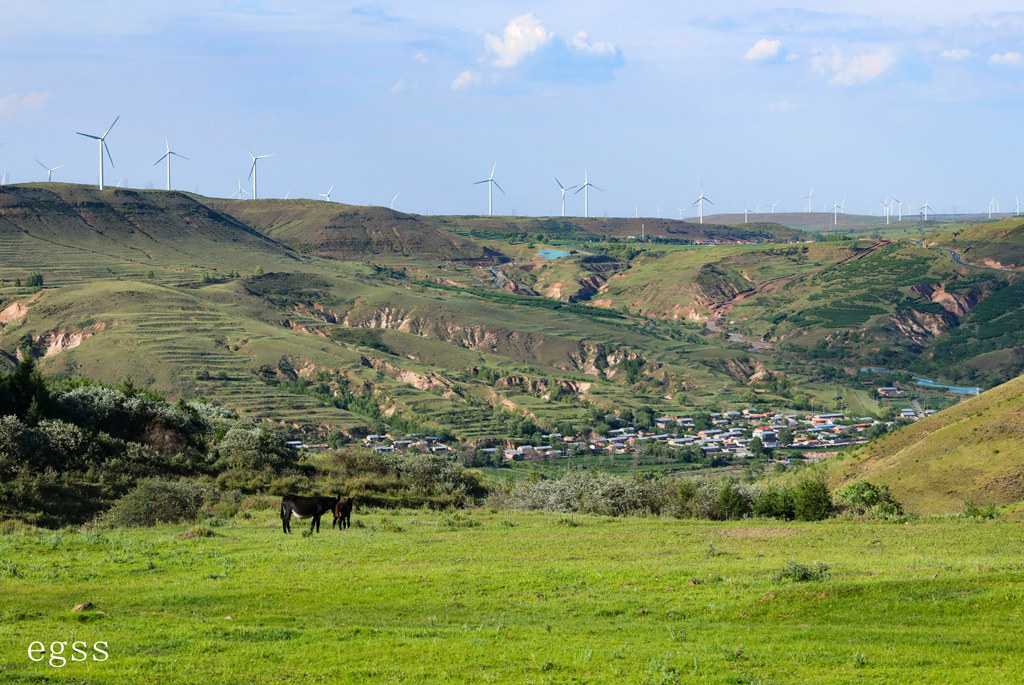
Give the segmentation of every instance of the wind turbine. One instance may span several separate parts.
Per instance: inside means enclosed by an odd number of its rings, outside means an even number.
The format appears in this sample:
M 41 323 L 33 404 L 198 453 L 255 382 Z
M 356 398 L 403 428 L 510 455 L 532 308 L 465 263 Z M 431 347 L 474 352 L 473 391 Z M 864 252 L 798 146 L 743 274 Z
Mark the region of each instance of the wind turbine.
M 155 162 L 154 165 L 158 164 L 166 158 L 167 166 L 167 191 L 171 190 L 171 156 L 177 156 L 187 160 L 188 158 L 175 152 L 171 151 L 168 140 L 165 134 L 165 146 L 166 150 L 164 155 Z
M 248 192 L 241 187 L 240 177 L 238 180 L 238 190 L 229 197 L 234 198 L 237 196 L 238 199 L 244 199 L 244 195 Z
M 252 163 L 249 174 L 252 179 L 253 184 L 252 199 L 258 199 L 257 190 L 257 161 L 260 159 L 276 156 L 276 154 L 256 156 L 243 142 L 243 146 L 252 158 Z
M 324 197 L 325 197 L 326 202 L 330 202 L 330 197 L 331 193 L 333 190 L 333 183 L 332 185 L 326 193 L 322 193 L 318 194 L 319 196 Z
M 931 209 L 929 205 L 927 199 L 925 203 L 921 208 L 919 209 L 924 211 L 924 220 L 927 221 L 928 219 L 928 213 Z
M 890 217 L 891 203 L 887 200 L 879 201 L 883 206 L 884 215 L 886 220 L 886 224 L 889 225 L 890 221 Z
M 748 213 L 749 211 L 745 203 L 744 214 L 744 224 L 748 223 Z
M 577 187 L 573 186 L 566 187 L 561 184 L 559 180 L 555 177 L 556 182 L 561 190 L 561 207 L 562 211 L 561 216 L 564 217 L 565 215 L 565 195 L 567 191 Z
M 394 203 L 397 198 L 400 194 L 401 193 L 396 193 L 396 195 L 391 199 L 390 204 L 390 209 L 394 211 Z
M 893 203 L 894 201 L 898 206 L 898 222 L 902 222 L 902 206 L 903 202 L 897 199 L 893 199 Z
M 779 201 L 776 201 L 770 205 L 771 207 L 771 213 L 773 214 L 775 213 L 775 209 Z
M 840 207 L 840 203 L 836 202 L 834 202 L 833 210 L 834 216 L 834 226 L 837 226 L 838 221 L 837 220 L 838 214 Z
M 99 181 L 99 189 L 103 191 L 104 185 L 104 172 L 103 153 L 105 149 L 112 168 L 114 165 L 105 140 L 110 131 L 119 119 L 119 114 L 101 137 L 85 133 L 77 132 L 80 135 L 97 140 L 99 143 L 99 168 L 100 172 Z
M 704 196 L 703 191 L 703 187 L 701 183 L 700 190 L 700 194 L 696 201 L 691 204 L 691 208 L 694 205 L 698 205 L 699 213 L 699 223 L 702 224 L 703 222 L 703 203 L 706 202 L 713 205 L 714 203 Z
M 488 216 L 492 216 L 492 195 L 493 187 L 497 186 L 500 191 L 504 194 L 503 190 L 500 186 L 494 179 L 494 174 L 496 167 L 496 161 L 494 162 L 490 176 L 486 179 L 473 183 L 475 184 L 488 183 Z
M 1015 196 L 1016 204 L 1015 215 L 1018 216 L 1020 215 L 1020 204 L 1019 197 Z
M 591 183 L 590 184 L 586 167 L 585 168 L 585 183 L 573 194 L 578 194 L 581 190 L 584 191 L 585 197 L 585 218 L 589 217 L 589 187 L 593 187 L 598 190 L 603 190 Z M 660 207 L 659 209 L 659 216 L 660 214 Z
M 52 172 L 57 170 L 63 167 L 65 165 L 62 165 L 52 168 L 47 167 L 47 166 L 37 159 L 36 158 L 37 163 L 42 167 L 47 170 L 48 175 L 47 182 L 51 182 L 52 178 Z
M 807 212 L 810 213 L 813 211 L 812 203 L 813 201 L 813 186 L 812 186 L 808 195 L 809 196 L 805 196 L 805 199 L 808 199 L 808 205 Z

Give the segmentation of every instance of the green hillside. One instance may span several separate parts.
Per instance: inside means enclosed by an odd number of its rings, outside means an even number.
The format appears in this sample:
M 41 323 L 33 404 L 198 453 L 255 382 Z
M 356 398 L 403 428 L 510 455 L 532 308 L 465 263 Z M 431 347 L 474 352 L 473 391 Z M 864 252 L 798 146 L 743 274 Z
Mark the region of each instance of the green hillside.
M 1014 379 L 965 402 L 908 426 L 853 451 L 842 458 L 828 463 L 826 471 L 834 486 L 859 479 L 888 484 L 897 500 L 905 504 L 908 510 L 923 513 L 948 513 L 961 510 L 967 500 L 979 505 L 1016 503 L 1024 499 L 1024 447 L 1020 440 L 1024 425 L 1024 376 Z
M 844 372 L 865 364 L 978 385 L 994 385 L 1024 369 L 1024 315 L 1018 274 L 958 266 L 947 253 L 904 241 L 834 240 L 812 243 L 743 244 L 747 240 L 789 240 L 803 235 L 775 224 L 724 226 L 667 221 L 644 228 L 681 238 L 680 243 L 639 243 L 628 238 L 639 227 L 629 220 L 498 217 L 420 217 L 383 209 L 304 200 L 226 201 L 173 192 L 94 188 L 64 184 L 33 184 L 0 188 L 0 364 L 9 367 L 28 350 L 48 373 L 89 375 L 113 384 L 128 375 L 173 397 L 205 397 L 299 432 L 319 433 L 415 429 L 448 430 L 464 440 L 538 434 L 560 428 L 584 430 L 606 412 L 647 406 L 658 414 L 761 404 L 795 410 L 844 404 L 861 413 L 880 410 L 861 380 Z M 996 237 L 1006 246 L 1019 239 L 1012 229 Z M 718 236 L 730 245 L 686 245 Z M 936 392 L 931 406 L 952 403 Z

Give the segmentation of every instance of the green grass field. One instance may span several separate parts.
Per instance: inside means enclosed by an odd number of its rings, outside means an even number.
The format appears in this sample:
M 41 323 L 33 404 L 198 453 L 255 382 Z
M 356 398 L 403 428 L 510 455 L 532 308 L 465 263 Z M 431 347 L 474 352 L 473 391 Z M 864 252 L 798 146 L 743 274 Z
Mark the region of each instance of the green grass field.
M 535 682 L 887 683 L 1018 683 L 1024 676 L 1020 629 L 1024 572 L 1019 553 L 1024 537 L 1021 525 L 960 519 L 924 519 L 906 524 L 851 521 L 798 524 L 752 520 L 730 523 L 476 511 L 455 514 L 414 511 L 356 512 L 357 527 L 342 534 L 328 529 L 312 537 L 282 535 L 275 510 L 254 508 L 251 519 L 211 528 L 215 537 L 182 538 L 183 526 L 119 531 L 15 531 L 1 537 L 0 679 L 5 683 Z M 77 642 L 105 642 L 106 661 L 71 662 L 60 668 L 27 659 L 30 643 Z M 814 570 L 817 561 L 829 567 L 819 579 L 776 578 L 792 562 Z M 91 601 L 96 609 L 73 614 L 72 606 Z

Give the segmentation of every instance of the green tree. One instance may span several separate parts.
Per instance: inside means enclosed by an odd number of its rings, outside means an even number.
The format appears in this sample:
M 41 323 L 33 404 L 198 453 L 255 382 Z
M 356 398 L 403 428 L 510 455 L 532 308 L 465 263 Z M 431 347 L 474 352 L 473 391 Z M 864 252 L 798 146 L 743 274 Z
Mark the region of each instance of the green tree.
M 818 521 L 829 517 L 833 511 L 832 497 L 827 485 L 821 477 L 810 477 L 799 482 L 793 491 L 793 502 L 795 515 L 798 520 L 807 521 Z

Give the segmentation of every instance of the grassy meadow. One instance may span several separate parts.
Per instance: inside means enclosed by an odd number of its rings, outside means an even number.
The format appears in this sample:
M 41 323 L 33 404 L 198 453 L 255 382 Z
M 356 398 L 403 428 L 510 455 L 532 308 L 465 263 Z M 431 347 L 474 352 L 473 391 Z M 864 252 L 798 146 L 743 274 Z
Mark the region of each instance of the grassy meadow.
M 188 528 L 162 525 L 151 529 L 38 531 L 10 526 L 0 540 L 0 680 L 5 683 L 445 682 L 627 682 L 672 683 L 1021 682 L 1024 670 L 1019 633 L 1024 572 L 1020 557 L 1024 531 L 1020 524 L 952 518 L 921 519 L 905 523 L 838 520 L 809 524 L 751 520 L 729 523 L 474 510 L 455 514 L 418 511 L 356 511 L 356 527 L 342 534 L 325 527 L 318 535 L 282 534 L 276 510 L 257 505 L 230 522 L 193 529 L 213 536 L 182 537 Z M 27 659 L 30 642 L 105 641 L 106 661 L 69 662 L 61 669 Z M 76 613 L 71 608 L 88 600 L 96 608 Z

